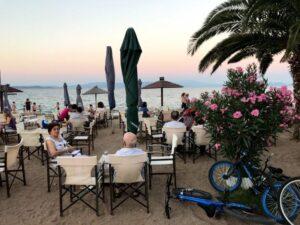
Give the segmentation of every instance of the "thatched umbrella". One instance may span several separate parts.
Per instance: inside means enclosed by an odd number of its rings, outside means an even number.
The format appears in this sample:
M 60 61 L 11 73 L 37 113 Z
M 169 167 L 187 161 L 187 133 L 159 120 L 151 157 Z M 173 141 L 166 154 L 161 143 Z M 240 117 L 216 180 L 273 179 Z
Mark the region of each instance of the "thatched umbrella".
M 144 89 L 155 89 L 160 88 L 161 90 L 161 106 L 163 106 L 163 89 L 166 88 L 182 88 L 183 86 L 167 81 L 164 80 L 164 77 L 160 77 L 159 80 L 160 81 L 155 82 L 145 86 L 145 87 L 141 88 Z
M 3 112 L 4 106 L 4 101 L 3 96 L 4 98 L 4 93 L 6 90 L 7 94 L 14 93 L 22 92 L 22 91 L 13 87 L 12 87 L 8 84 L 4 85 L 0 84 L 0 102 L 1 112 Z
M 94 87 L 82 94 L 85 95 L 95 95 L 95 108 L 97 108 L 97 95 L 100 94 L 108 94 L 108 92 L 107 91 L 97 87 L 98 86 L 94 86 Z

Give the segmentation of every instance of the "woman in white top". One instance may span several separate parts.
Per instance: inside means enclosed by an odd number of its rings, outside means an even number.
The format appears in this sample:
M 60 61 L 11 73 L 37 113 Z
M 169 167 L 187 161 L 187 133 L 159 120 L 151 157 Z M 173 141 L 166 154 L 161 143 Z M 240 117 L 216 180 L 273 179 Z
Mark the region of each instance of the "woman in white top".
M 46 143 L 49 154 L 50 152 L 51 157 L 55 157 L 66 153 L 71 153 L 74 149 L 72 146 L 68 145 L 66 141 L 60 136 L 60 129 L 59 124 L 55 123 L 50 123 L 48 126 L 48 132 L 50 136 L 46 139 Z

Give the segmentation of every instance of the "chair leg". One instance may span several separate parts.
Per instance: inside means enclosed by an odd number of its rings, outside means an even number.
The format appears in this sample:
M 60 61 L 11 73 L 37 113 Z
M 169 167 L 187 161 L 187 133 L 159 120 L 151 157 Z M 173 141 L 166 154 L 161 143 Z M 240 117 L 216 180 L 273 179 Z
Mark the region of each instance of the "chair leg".
M 10 197 L 10 189 L 9 185 L 10 187 L 9 182 L 9 178 L 8 173 L 9 172 L 5 171 L 5 177 L 6 181 L 5 179 L 7 192 L 7 197 Z
M 2 174 L 0 172 L 0 187 L 2 187 Z
M 47 183 L 48 191 L 49 193 L 51 189 L 50 180 L 50 171 L 48 163 L 47 164 Z
M 145 166 L 145 194 L 147 209 L 147 213 L 149 213 L 149 200 L 148 185 L 148 180 L 147 173 L 148 175 L 147 171 L 148 172 L 147 170 L 147 166 Z
M 112 192 L 114 192 L 113 189 L 113 185 L 114 184 L 110 183 L 110 214 L 113 215 L 113 200 L 114 196 L 113 198 L 114 193 Z
M 63 201 L 62 197 L 63 199 L 62 192 L 62 186 L 61 173 L 58 174 L 60 174 L 59 181 L 59 197 L 60 211 L 60 215 L 62 218 L 63 214 Z
M 173 169 L 174 183 L 176 189 L 177 187 L 176 173 L 176 166 L 175 159 L 174 157 L 173 164 Z
M 149 165 L 149 188 L 151 191 L 152 187 L 152 167 L 153 166 Z
M 26 182 L 25 168 L 24 164 L 23 151 L 20 151 L 20 162 L 22 170 L 23 182 L 23 183 L 25 187 L 27 183 Z

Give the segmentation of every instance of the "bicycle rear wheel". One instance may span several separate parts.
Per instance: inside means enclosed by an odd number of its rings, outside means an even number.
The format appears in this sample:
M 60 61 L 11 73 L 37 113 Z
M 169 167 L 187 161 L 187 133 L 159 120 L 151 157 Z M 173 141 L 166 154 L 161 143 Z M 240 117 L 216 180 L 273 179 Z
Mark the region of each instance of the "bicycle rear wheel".
M 296 224 L 300 224 L 300 218 L 299 214 L 300 204 L 300 177 L 296 177 L 289 180 L 283 185 L 279 192 L 279 207 L 283 217 L 286 221 L 287 222 L 292 225 Z
M 276 224 L 276 222 L 274 220 L 261 215 L 256 214 L 252 212 L 245 211 L 241 209 L 237 208 L 233 208 L 223 207 L 224 213 L 225 213 L 238 219 L 243 221 L 247 221 L 253 223 L 262 224 L 266 224 L 270 225 L 272 224 Z

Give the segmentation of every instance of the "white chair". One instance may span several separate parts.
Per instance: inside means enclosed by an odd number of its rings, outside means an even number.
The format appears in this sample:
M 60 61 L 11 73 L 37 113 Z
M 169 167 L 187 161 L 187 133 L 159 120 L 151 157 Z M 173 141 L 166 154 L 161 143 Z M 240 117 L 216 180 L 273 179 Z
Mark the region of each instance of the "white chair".
M 48 149 L 46 141 L 45 141 L 43 145 L 44 150 L 43 148 L 44 153 L 43 153 L 45 157 L 46 161 L 47 181 L 47 189 L 49 193 L 51 191 L 51 187 L 53 183 L 54 179 L 59 177 L 58 174 L 57 164 L 57 160 L 52 157 L 48 151 Z M 43 139 L 46 140 L 47 137 L 43 135 Z
M 80 156 L 76 157 L 64 156 L 58 156 L 57 159 L 59 179 L 59 188 L 60 210 L 60 216 L 63 216 L 63 212 L 79 201 L 83 203 L 90 208 L 96 212 L 97 216 L 99 216 L 99 197 L 104 201 L 103 170 L 99 171 L 97 167 L 97 156 Z M 87 202 L 84 198 L 89 192 L 95 195 L 95 206 L 93 206 Z M 66 193 L 69 193 L 71 202 L 66 206 L 63 205 L 63 199 Z M 76 191 L 76 186 L 81 186 L 81 189 Z M 94 175 L 91 174 L 94 170 Z M 63 177 L 65 179 L 63 182 Z
M 177 135 L 173 134 L 171 147 L 168 145 L 157 144 L 151 145 L 148 146 L 148 150 L 149 170 L 149 185 L 151 189 L 152 183 L 152 177 L 153 175 L 157 175 L 172 174 L 174 178 L 174 183 L 176 188 L 176 163 L 175 150 L 177 146 L 178 142 L 178 138 Z M 173 166 L 172 167 L 172 171 L 170 172 L 153 172 L 153 167 L 157 167 L 161 168 L 162 166 L 167 167 Z M 160 148 L 161 151 L 154 151 L 153 152 L 154 148 Z
M 145 118 L 144 117 L 143 122 L 145 126 L 146 132 L 146 146 L 148 146 L 148 144 L 153 144 L 154 142 L 157 143 L 161 143 L 163 138 L 162 130 L 161 129 L 161 125 L 157 118 Z
M 217 160 L 217 153 L 214 149 L 214 154 L 212 153 L 212 149 L 210 145 L 210 141 L 211 137 L 209 133 L 207 131 L 203 126 L 193 126 L 189 135 L 189 147 L 194 151 L 193 156 L 193 162 L 194 164 L 195 160 L 205 153 L 206 154 L 210 157 L 216 160 Z
M 23 156 L 21 148 L 23 141 L 22 139 L 19 144 L 12 146 L 5 146 L 4 155 L 3 157 L 0 157 L 0 186 L 2 186 L 2 182 L 5 182 L 6 184 L 7 193 L 7 197 L 10 197 L 10 192 L 11 188 L 14 183 L 15 180 L 19 180 L 19 181 L 23 182 L 24 185 L 26 185 L 25 170 L 24 165 Z M 4 174 L 6 180 L 2 180 L 2 174 Z M 22 173 L 22 177 L 18 176 L 19 173 Z M 12 180 L 10 180 L 10 177 L 12 177 Z
M 91 150 L 91 146 L 93 151 L 94 149 L 94 134 L 95 120 L 93 120 L 90 124 L 88 128 L 86 128 L 84 132 L 78 134 L 77 136 L 76 132 L 74 136 L 72 139 L 72 144 L 76 145 L 78 147 L 87 146 L 88 148 L 88 155 L 90 155 Z
M 27 157 L 30 161 L 30 156 L 33 156 L 40 160 L 41 160 L 42 165 L 44 165 L 43 152 L 42 147 L 43 149 L 41 135 L 38 133 L 29 133 L 25 131 L 23 132 L 21 132 L 20 135 L 23 140 L 23 151 L 24 149 L 27 153 L 27 156 L 23 158 L 26 159 Z
M 148 184 L 147 159 L 147 154 L 145 153 L 143 154 L 127 156 L 119 156 L 112 154 L 107 155 L 107 162 L 109 163 L 110 191 L 110 210 L 112 216 L 113 211 L 128 199 L 132 199 L 134 200 L 147 209 L 147 213 L 149 213 L 149 207 Z M 114 195 L 115 191 L 115 188 L 119 188 L 120 194 L 126 195 L 117 202 Z M 138 193 L 140 195 L 135 197 L 134 193 Z M 144 198 L 142 199 L 138 197 Z

